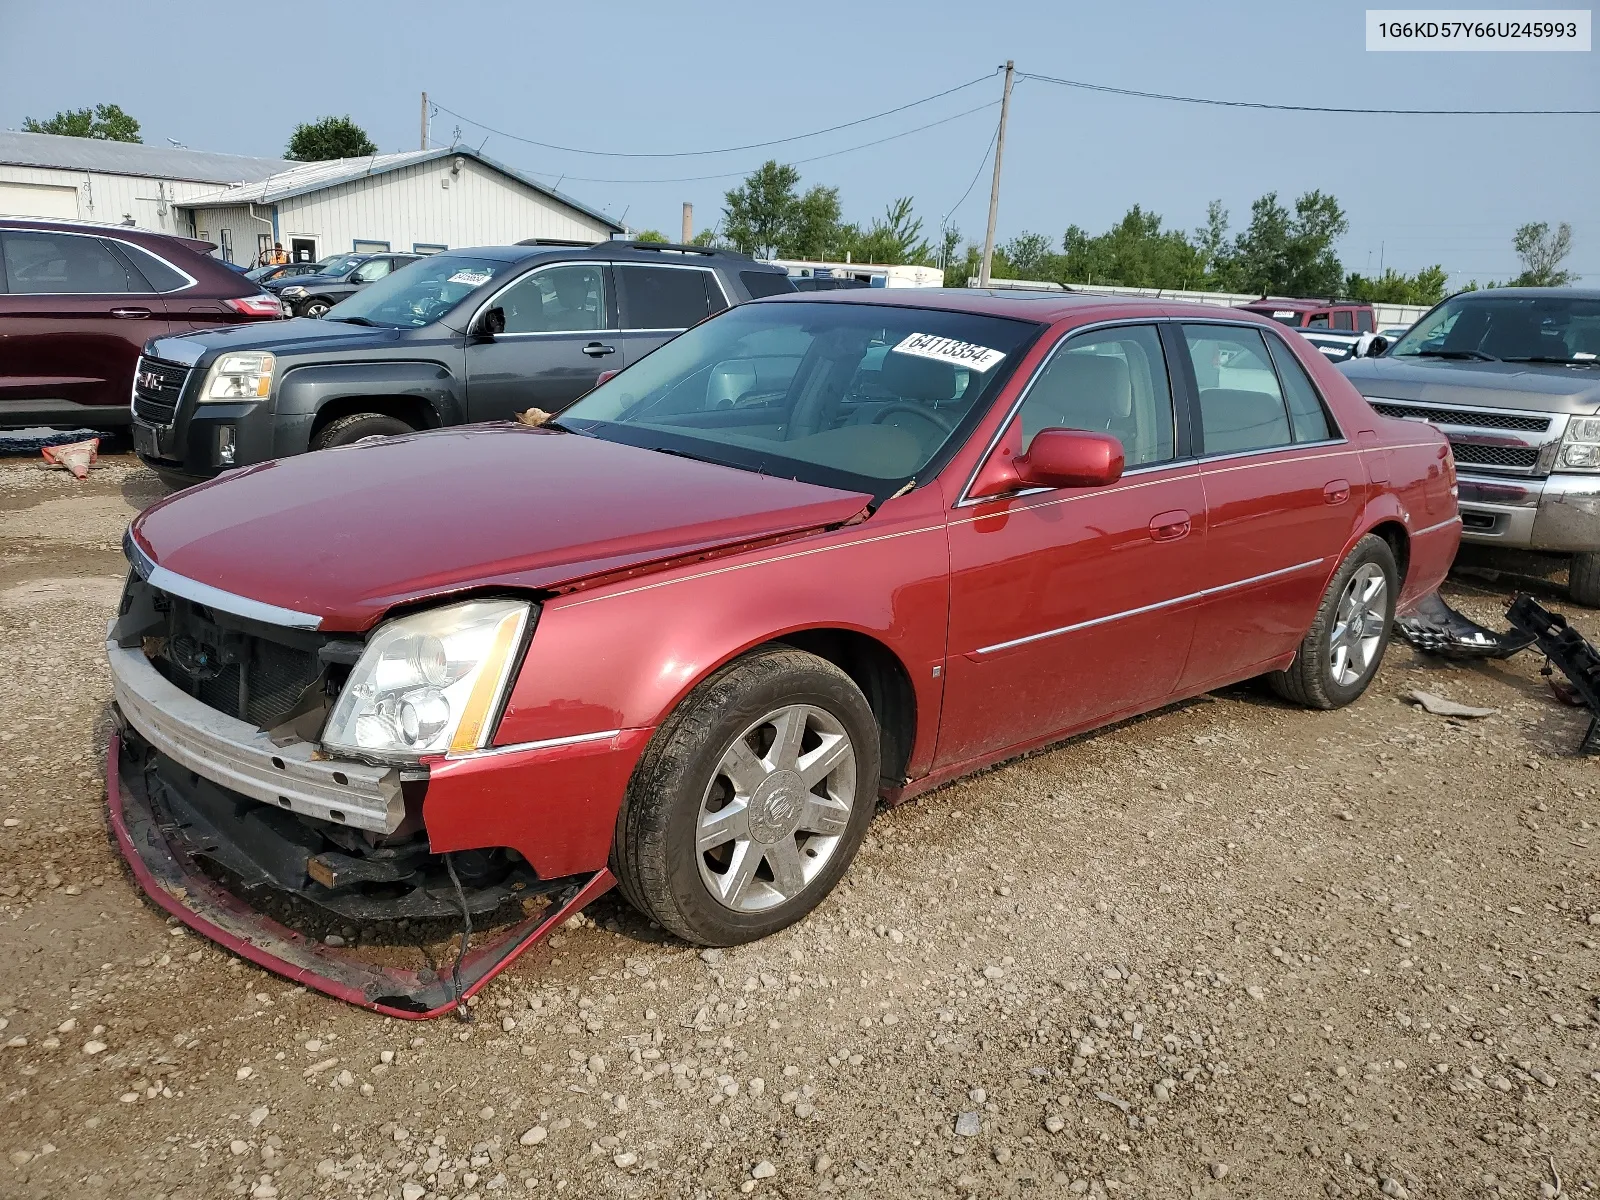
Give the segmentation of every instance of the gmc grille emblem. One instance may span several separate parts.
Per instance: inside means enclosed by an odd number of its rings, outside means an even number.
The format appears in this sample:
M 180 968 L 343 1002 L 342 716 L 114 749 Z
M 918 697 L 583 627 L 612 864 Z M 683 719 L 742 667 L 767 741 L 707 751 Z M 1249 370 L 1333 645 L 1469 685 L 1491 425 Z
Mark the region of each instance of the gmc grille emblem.
M 146 371 L 139 374 L 137 381 L 139 386 L 145 389 L 153 391 L 160 391 L 162 381 L 160 375 L 153 371 Z

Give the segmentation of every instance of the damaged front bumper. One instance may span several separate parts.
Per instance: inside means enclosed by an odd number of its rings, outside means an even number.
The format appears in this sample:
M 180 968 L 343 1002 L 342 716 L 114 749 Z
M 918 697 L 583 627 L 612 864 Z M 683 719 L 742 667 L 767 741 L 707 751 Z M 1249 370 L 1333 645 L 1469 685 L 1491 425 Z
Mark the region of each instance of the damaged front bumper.
M 194 850 L 193 825 L 184 823 L 156 772 L 139 762 L 125 738 L 138 739 L 139 734 L 120 731 L 112 736 L 107 758 L 107 792 L 111 826 L 122 853 L 140 886 L 159 906 L 197 932 L 265 968 L 322 993 L 394 1017 L 425 1020 L 454 1010 L 519 956 L 613 885 L 611 874 L 603 869 L 589 876 L 553 881 L 547 905 L 464 957 L 457 978 L 448 967 L 413 969 L 378 965 L 329 946 L 283 924 L 234 895 L 203 869 Z

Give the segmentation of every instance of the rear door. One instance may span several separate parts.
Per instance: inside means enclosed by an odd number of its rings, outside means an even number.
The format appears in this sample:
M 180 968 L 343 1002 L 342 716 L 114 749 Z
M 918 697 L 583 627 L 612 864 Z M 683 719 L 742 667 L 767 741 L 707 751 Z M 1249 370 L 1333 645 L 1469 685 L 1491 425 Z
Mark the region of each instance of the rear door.
M 80 420 L 91 425 L 119 408 L 118 423 L 126 419 L 135 362 L 146 340 L 169 333 L 166 304 L 111 240 L 90 234 L 50 230 L 7 230 L 0 234 L 0 258 L 4 264 L 5 292 L 0 298 L 0 421 L 9 413 L 58 421 Z
M 689 326 L 730 305 L 713 270 L 692 265 L 619 263 L 612 265 L 617 287 L 621 334 L 616 340 L 619 361 L 607 362 L 607 367 L 619 369 L 636 361 Z
M 1193 389 L 1196 432 L 1206 507 L 1207 550 L 1197 583 L 1208 595 L 1198 612 L 1193 645 L 1179 690 L 1193 690 L 1245 678 L 1273 660 L 1292 652 L 1304 637 L 1362 505 L 1365 479 L 1356 449 L 1341 434 L 1307 374 L 1281 336 L 1250 326 L 1189 322 L 1181 326 L 1188 386 Z
M 601 372 L 621 365 L 608 267 L 596 261 L 544 265 L 510 283 L 486 303 L 479 316 L 497 307 L 504 315 L 504 333 L 469 335 L 467 350 L 469 420 L 508 420 L 527 408 L 537 407 L 553 413 L 561 411 L 594 386 Z

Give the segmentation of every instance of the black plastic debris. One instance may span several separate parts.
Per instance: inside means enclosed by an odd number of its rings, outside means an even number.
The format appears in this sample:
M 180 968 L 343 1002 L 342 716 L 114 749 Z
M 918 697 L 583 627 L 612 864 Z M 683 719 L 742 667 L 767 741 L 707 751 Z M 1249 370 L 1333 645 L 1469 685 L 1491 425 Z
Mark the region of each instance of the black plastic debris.
M 1550 612 L 1529 597 L 1522 596 L 1515 599 L 1507 609 L 1507 618 L 1513 628 L 1538 646 L 1548 660 L 1541 673 L 1549 679 L 1558 697 L 1565 698 L 1553 678 L 1553 668 L 1558 668 L 1569 680 L 1572 688 L 1591 713 L 1591 721 L 1579 747 L 1579 753 L 1588 754 L 1600 752 L 1600 653 L 1560 615 Z
M 1425 597 L 1408 613 L 1395 619 L 1396 633 L 1420 651 L 1452 659 L 1507 658 L 1534 643 L 1534 635 L 1518 628 L 1502 633 L 1497 633 L 1478 624 L 1452 608 L 1435 592 Z

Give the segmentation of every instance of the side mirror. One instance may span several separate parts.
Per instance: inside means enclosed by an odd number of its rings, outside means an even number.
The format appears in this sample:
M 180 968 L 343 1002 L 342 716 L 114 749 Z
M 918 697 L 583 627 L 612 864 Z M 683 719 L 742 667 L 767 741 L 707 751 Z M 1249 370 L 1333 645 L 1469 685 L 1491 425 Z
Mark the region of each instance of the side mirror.
M 491 337 L 505 332 L 506 320 L 503 308 L 496 305 L 485 312 L 479 322 L 477 331 L 481 336 Z
M 1370 340 L 1365 343 L 1364 347 L 1358 345 L 1358 357 L 1374 357 L 1383 354 L 1389 346 L 1389 342 L 1387 338 L 1381 335 L 1373 335 Z
M 1108 434 L 1058 428 L 1039 430 L 1024 453 L 1017 453 L 1021 436 L 1019 426 L 1014 423 L 981 469 L 968 494 L 973 499 L 990 498 L 1033 487 L 1086 487 L 1110 484 L 1121 478 L 1125 454 L 1119 440 Z
M 1124 468 L 1124 450 L 1119 440 L 1108 434 L 1048 427 L 1036 434 L 1023 457 L 1013 461 L 1019 482 L 1028 487 L 1087 487 L 1108 485 L 1120 479 Z
M 619 373 L 619 369 L 610 369 L 600 372 L 596 381 L 596 387 L 606 382 Z

